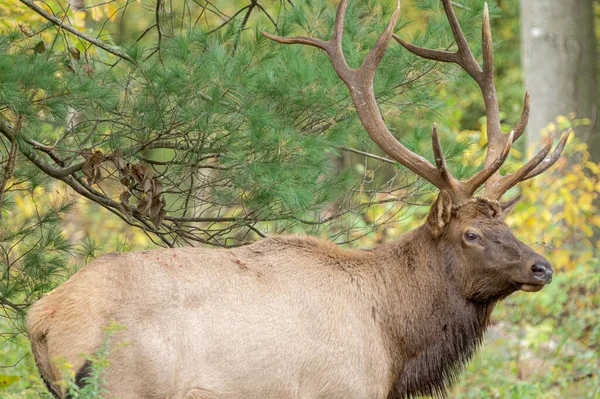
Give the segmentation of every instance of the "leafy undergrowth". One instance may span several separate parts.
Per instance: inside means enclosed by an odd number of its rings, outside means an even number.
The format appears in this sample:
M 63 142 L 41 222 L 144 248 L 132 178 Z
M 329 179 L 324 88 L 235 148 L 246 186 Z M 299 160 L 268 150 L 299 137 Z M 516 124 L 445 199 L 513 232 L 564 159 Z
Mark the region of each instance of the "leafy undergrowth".
M 537 293 L 516 293 L 499 305 L 492 316 L 493 324 L 480 350 L 468 366 L 450 397 L 454 399 L 479 398 L 559 399 L 595 399 L 600 397 L 600 262 L 586 267 L 579 267 L 571 271 L 557 273 L 553 283 Z
M 4 387 L 4 399 L 55 399 L 48 391 L 38 374 L 26 339 L 21 335 L 12 345 L 7 341 L 3 341 L 0 347 L 0 359 L 17 358 L 12 369 L 13 375 L 0 375 L 0 393 Z M 109 356 L 111 352 L 126 344 L 112 341 L 113 335 L 126 327 L 114 322 L 104 328 L 104 337 L 99 347 L 93 354 L 85 356 L 86 361 L 90 361 L 91 365 L 88 376 L 83 378 L 84 386 L 80 387 L 75 383 L 75 372 L 72 365 L 62 359 L 55 359 L 56 365 L 66 379 L 57 384 L 67 388 L 71 399 L 90 399 L 107 398 L 111 396 L 104 386 L 103 371 L 110 365 Z
M 17 334 L 5 340 L 0 338 L 0 365 L 4 367 L 0 371 L 0 397 L 14 399 L 44 398 L 49 399 L 53 398 L 47 391 L 42 381 L 39 377 L 30 351 L 28 339 L 23 334 Z M 7 330 L 6 319 L 0 319 L 0 326 L 3 330 Z

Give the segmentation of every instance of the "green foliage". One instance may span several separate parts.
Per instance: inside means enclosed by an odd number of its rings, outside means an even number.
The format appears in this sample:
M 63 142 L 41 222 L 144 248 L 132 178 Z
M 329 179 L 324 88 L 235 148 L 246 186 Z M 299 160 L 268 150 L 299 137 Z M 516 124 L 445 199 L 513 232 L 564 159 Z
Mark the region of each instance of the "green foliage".
M 23 393 L 23 397 L 40 397 L 37 393 L 46 391 L 39 379 L 29 351 L 29 343 L 25 336 L 24 315 L 29 306 L 44 293 L 49 291 L 70 275 L 69 264 L 72 246 L 61 231 L 61 217 L 71 209 L 71 204 L 60 197 L 48 198 L 48 181 L 44 186 L 36 171 L 29 168 L 17 168 L 13 180 L 7 185 L 0 217 L 0 302 L 0 365 L 5 366 L 0 373 L 0 390 L 8 388 L 10 392 L 20 392 L 26 387 L 31 386 L 29 393 Z
M 110 364 L 109 355 L 125 344 L 114 342 L 115 334 L 126 329 L 126 327 L 113 321 L 109 326 L 103 328 L 104 334 L 99 346 L 92 354 L 85 356 L 86 361 L 90 361 L 89 374 L 81 380 L 85 384 L 81 387 L 75 384 L 76 370 L 73 370 L 73 366 L 67 362 L 55 359 L 62 376 L 66 376 L 65 380 L 59 382 L 58 384 L 66 386 L 69 396 L 74 399 L 85 399 L 109 397 L 110 393 L 104 386 L 103 373 Z
M 480 350 L 470 364 L 453 393 L 452 398 L 483 398 L 548 399 L 571 398 L 592 399 L 600 396 L 600 325 L 598 321 L 598 310 L 600 306 L 600 263 L 596 262 L 557 274 L 552 284 L 536 294 L 516 293 L 498 306 L 492 318 L 492 326 Z
M 47 202 L 41 199 L 35 192 L 44 190 L 40 187 L 34 187 L 28 184 L 20 184 L 7 193 L 4 205 L 2 219 L 9 222 L 0 224 L 0 271 L 2 275 L 2 284 L 0 284 L 0 305 L 5 308 L 4 316 L 11 320 L 18 331 L 23 331 L 20 321 L 29 305 L 43 293 L 48 291 L 65 278 L 67 264 L 72 249 L 71 245 L 60 231 L 61 215 L 69 210 L 70 204 L 62 200 Z

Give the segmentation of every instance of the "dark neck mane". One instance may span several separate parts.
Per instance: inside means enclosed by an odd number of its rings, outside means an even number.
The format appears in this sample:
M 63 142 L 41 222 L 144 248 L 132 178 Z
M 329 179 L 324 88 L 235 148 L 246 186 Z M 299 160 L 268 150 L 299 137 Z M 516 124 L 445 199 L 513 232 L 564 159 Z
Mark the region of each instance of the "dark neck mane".
M 445 330 L 445 336 L 439 340 L 416 357 L 408 360 L 395 383 L 394 388 L 388 399 L 397 399 L 410 398 L 425 395 L 436 397 L 445 397 L 448 390 L 458 378 L 460 372 L 479 346 L 489 323 L 489 318 L 495 303 L 484 304 L 468 303 L 467 309 L 463 309 L 460 313 L 451 316 L 446 320 L 450 321 Z
M 499 298 L 483 303 L 466 300 L 462 297 L 457 288 L 457 280 L 461 278 L 453 274 L 457 265 L 453 265 L 454 256 L 448 252 L 436 257 L 428 246 L 435 244 L 426 238 L 425 229 L 417 229 L 386 248 L 396 253 L 389 259 L 396 259 L 397 283 L 400 289 L 395 305 L 413 303 L 414 298 L 422 297 L 418 310 L 404 312 L 396 307 L 398 313 L 390 315 L 391 324 L 400 329 L 393 328 L 391 343 L 396 342 L 400 344 L 400 356 L 409 354 L 408 358 L 404 358 L 392 391 L 387 399 L 402 399 L 426 395 L 436 397 L 446 397 L 447 391 L 457 379 L 460 372 L 479 346 L 489 323 L 491 313 Z M 420 277 L 429 283 L 419 285 Z M 415 331 L 415 326 L 419 326 L 423 330 Z M 406 300 L 407 290 L 412 292 Z M 423 313 L 427 315 L 424 319 L 420 318 Z

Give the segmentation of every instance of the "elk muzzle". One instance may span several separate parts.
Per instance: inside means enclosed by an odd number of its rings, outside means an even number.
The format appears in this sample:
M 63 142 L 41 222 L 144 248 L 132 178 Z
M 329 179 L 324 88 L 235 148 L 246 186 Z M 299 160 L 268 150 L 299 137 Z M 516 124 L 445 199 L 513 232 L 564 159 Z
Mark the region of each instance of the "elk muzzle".
M 524 291 L 530 292 L 534 292 L 538 291 L 542 289 L 544 285 L 551 283 L 554 269 L 550 263 L 544 258 L 540 257 L 534 263 L 531 267 L 531 282 L 525 282 L 520 284 L 520 289 Z

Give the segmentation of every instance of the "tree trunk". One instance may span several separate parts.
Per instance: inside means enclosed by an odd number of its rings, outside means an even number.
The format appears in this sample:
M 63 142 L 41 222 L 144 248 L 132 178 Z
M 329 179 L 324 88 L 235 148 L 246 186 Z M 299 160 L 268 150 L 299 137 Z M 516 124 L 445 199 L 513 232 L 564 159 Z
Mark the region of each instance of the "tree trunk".
M 521 0 L 522 42 L 522 55 L 525 85 L 531 96 L 531 115 L 527 135 L 527 146 L 539 145 L 541 129 L 554 120 L 559 115 L 567 115 L 574 112 L 578 118 L 586 117 L 595 120 L 597 106 L 597 95 L 596 42 L 594 28 L 593 0 Z M 597 130 L 587 125 L 575 130 L 579 138 L 588 142 L 592 157 L 596 162 L 600 161 L 600 136 Z

